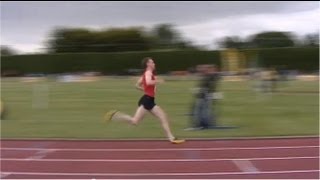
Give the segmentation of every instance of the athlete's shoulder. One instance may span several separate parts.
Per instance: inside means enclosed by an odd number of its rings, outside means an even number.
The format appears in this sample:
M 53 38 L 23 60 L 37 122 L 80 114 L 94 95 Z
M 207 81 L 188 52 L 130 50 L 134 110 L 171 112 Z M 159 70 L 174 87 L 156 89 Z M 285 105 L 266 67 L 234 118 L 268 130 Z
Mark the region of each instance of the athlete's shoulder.
M 149 75 L 153 75 L 153 72 L 150 70 L 146 70 L 144 74 Z

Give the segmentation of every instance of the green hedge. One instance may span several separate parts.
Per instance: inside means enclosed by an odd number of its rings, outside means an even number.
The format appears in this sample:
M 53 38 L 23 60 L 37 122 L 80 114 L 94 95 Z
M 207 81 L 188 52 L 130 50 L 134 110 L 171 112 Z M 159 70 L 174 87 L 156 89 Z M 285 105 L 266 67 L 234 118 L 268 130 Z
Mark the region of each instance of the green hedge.
M 47 74 L 54 73 L 75 72 L 84 71 L 97 71 L 109 74 L 113 74 L 122 72 L 128 69 L 137 69 L 141 67 L 140 64 L 143 57 L 149 56 L 155 58 L 158 73 L 166 73 L 170 71 L 181 70 L 185 70 L 198 64 L 209 63 L 213 63 L 220 66 L 220 51 L 163 51 L 161 52 L 139 52 L 117 53 L 80 53 L 58 54 L 30 55 L 2 56 L 1 59 L 1 69 L 2 73 L 9 71 L 16 71 L 22 74 L 33 73 L 43 73 Z M 269 49 L 259 50 L 259 55 L 260 65 L 266 67 L 274 66 L 277 67 L 285 65 L 286 68 L 304 71 L 314 71 L 319 69 L 319 48 L 281 48 L 277 49 Z M 252 55 L 258 50 L 246 50 L 244 52 L 250 55 L 246 56 L 250 59 L 255 59 Z
M 156 63 L 158 73 L 165 73 L 176 70 L 185 70 L 198 64 L 205 63 L 214 63 L 220 66 L 220 53 L 217 51 L 168 51 L 164 52 L 142 52 L 120 53 L 101 53 L 61 54 L 35 55 L 6 56 L 1 59 L 1 71 L 11 70 L 15 70 L 21 73 L 61 73 L 66 72 L 89 71 L 98 71 L 109 74 L 122 72 L 127 69 L 141 68 L 141 60 L 145 57 L 149 56 L 154 58 Z
M 299 70 L 305 72 L 310 72 L 314 71 L 319 70 L 319 48 L 279 48 L 277 49 L 269 49 L 251 50 L 243 51 L 247 54 L 249 54 L 249 59 L 254 60 L 252 59 L 260 61 L 258 62 L 259 66 L 266 67 L 280 67 L 292 70 Z M 257 54 L 258 51 L 258 56 L 256 56 Z

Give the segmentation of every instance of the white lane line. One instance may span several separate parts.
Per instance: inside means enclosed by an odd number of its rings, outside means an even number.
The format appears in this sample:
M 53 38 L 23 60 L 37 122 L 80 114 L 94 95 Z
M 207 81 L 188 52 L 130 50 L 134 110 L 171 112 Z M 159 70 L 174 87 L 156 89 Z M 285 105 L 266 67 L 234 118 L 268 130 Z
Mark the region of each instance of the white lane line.
M 98 148 L 100 149 L 95 149 L 85 148 L 87 149 L 79 148 L 0 148 L 0 150 L 11 150 L 32 151 L 51 150 L 56 151 L 109 151 L 114 151 L 121 152 L 126 151 L 124 152 L 131 151 L 138 151 L 136 152 L 145 151 L 216 151 L 223 150 L 221 151 L 230 150 L 259 150 L 280 149 L 296 149 L 315 148 L 319 148 L 319 146 L 280 146 L 278 147 L 228 147 L 222 148 L 224 147 L 218 148 L 128 148 L 112 149 L 114 148 L 108 149 L 104 149 Z
M 218 175 L 236 175 L 265 174 L 277 174 L 298 173 L 309 173 L 320 172 L 320 170 L 289 170 L 285 171 L 262 171 L 255 173 L 257 172 L 231 172 L 233 171 L 227 172 L 217 172 L 197 173 L 189 173 L 185 172 L 179 173 L 65 173 L 45 172 L 4 172 L 2 173 L 7 173 L 21 175 L 37 175 L 58 176 L 108 176 L 197 176 Z
M 26 158 L 25 160 L 35 160 L 42 159 L 48 155 L 50 153 L 55 151 L 53 150 L 47 149 L 43 149 L 37 152 L 33 155 Z
M 158 141 L 163 142 L 167 141 L 162 138 L 138 138 L 140 139 L 134 138 L 114 139 L 103 139 L 103 140 L 95 138 L 86 139 L 82 139 L 80 140 L 76 138 L 49 138 L 51 139 L 45 138 L 2 138 L 2 141 L 10 141 L 12 142 L 17 140 L 20 141 L 25 141 L 23 140 L 30 141 L 48 141 L 50 142 L 58 140 L 61 141 L 72 141 L 77 142 L 92 141 L 107 142 L 105 141 L 112 142 L 126 142 L 131 141 L 131 142 L 152 141 Z M 250 140 L 248 141 L 255 140 L 275 140 L 279 141 L 286 140 L 293 141 L 301 139 L 304 140 L 308 140 L 319 139 L 319 136 L 305 135 L 297 136 L 293 136 L 289 135 L 291 136 L 270 136 L 250 137 L 237 137 L 229 138 L 231 137 L 210 138 L 188 138 L 188 140 L 197 141 L 214 141 L 219 140 L 218 142 L 220 142 L 220 140 L 224 140 L 226 142 L 236 141 L 241 140 Z M 35 120 L 21 119 L 19 120 L 16 121 L 33 121 Z M 80 121 L 78 120 L 71 120 L 74 121 Z M 45 120 L 48 121 L 50 120 Z
M 273 160 L 283 160 L 304 159 L 319 159 L 319 157 L 317 156 L 312 156 L 308 157 L 279 157 L 259 158 L 231 158 L 211 159 L 31 159 L 11 158 L 2 158 L 1 161 L 31 161 L 50 162 L 204 162 L 225 161 L 252 161 Z
M 233 163 L 243 172 L 249 172 L 256 173 L 260 171 L 253 165 L 253 164 L 250 160 L 232 160 Z
M 7 173 L 1 172 L 0 177 L 2 179 L 10 175 L 11 175 L 11 173 Z

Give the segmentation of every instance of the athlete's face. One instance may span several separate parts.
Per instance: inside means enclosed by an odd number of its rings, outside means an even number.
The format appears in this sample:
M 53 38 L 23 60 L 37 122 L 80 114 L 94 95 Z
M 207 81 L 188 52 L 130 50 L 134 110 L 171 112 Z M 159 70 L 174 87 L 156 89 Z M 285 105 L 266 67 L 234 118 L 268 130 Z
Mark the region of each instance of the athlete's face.
M 152 69 L 153 71 L 155 68 L 155 64 L 153 60 L 151 59 L 150 58 L 147 64 L 147 67 Z

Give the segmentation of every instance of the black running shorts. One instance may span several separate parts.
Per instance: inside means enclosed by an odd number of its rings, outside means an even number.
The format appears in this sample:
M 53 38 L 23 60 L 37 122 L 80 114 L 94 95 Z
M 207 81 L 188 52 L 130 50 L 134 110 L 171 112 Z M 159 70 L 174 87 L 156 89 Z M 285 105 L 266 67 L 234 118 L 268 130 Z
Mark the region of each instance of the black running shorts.
M 140 99 L 138 103 L 138 107 L 139 106 L 143 105 L 144 108 L 148 110 L 152 110 L 154 106 L 156 106 L 155 102 L 155 98 L 147 95 L 143 95 Z

